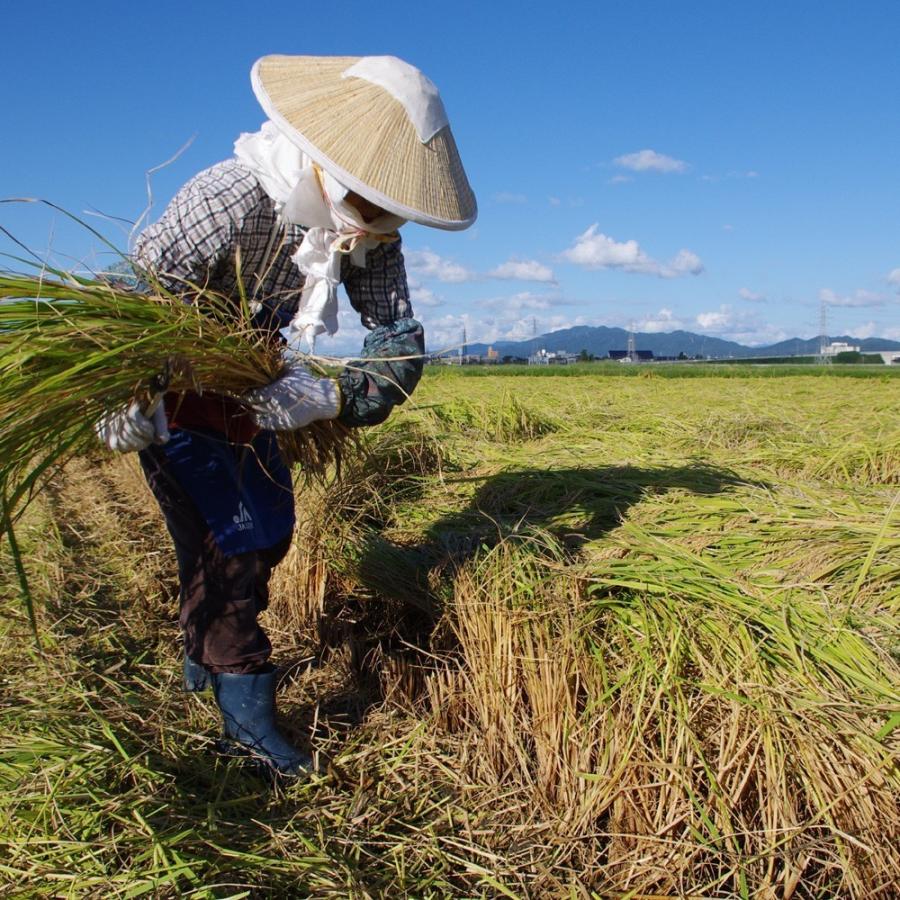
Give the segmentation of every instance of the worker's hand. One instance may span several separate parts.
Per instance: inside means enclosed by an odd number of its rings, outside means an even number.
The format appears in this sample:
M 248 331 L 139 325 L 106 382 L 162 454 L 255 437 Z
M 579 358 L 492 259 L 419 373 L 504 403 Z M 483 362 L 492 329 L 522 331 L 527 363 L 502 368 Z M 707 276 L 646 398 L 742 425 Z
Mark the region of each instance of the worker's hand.
M 269 385 L 246 392 L 242 397 L 243 402 L 252 409 L 255 422 L 260 428 L 276 431 L 290 431 L 302 428 L 316 421 L 336 418 L 341 410 L 341 395 L 337 383 L 329 378 L 315 376 L 301 363 L 289 363 L 284 374 Z
M 139 404 L 135 400 L 127 408 L 106 415 L 100 420 L 95 429 L 98 436 L 108 449 L 121 452 L 142 451 L 152 443 L 164 444 L 170 439 L 164 405 L 160 402 L 149 417 L 142 412 Z

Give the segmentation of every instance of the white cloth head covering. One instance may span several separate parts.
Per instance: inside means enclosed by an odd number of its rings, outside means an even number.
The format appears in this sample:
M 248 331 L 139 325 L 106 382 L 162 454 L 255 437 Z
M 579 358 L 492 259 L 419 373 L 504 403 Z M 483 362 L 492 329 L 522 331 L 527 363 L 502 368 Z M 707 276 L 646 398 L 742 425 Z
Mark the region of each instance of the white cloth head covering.
M 370 56 L 362 58 L 343 72 L 341 78 L 360 78 L 383 88 L 403 105 L 417 132 L 420 142 L 426 145 L 441 129 L 450 126 L 443 102 L 434 83 L 415 67 L 396 57 L 390 56 Z
M 395 233 L 405 220 L 388 212 L 367 223 L 356 208 L 345 200 L 349 190 L 320 168 L 271 122 L 267 120 L 258 132 L 241 134 L 234 146 L 236 158 L 256 176 L 267 195 L 273 200 L 277 216 L 284 222 L 303 226 L 308 229 L 292 260 L 305 277 L 298 308 L 288 327 L 288 344 L 294 349 L 300 349 L 304 343 L 313 352 L 316 336 L 323 333 L 334 334 L 338 329 L 337 287 L 340 282 L 341 255 L 349 252 L 353 264 L 364 268 L 366 253 L 379 243 L 398 239 Z

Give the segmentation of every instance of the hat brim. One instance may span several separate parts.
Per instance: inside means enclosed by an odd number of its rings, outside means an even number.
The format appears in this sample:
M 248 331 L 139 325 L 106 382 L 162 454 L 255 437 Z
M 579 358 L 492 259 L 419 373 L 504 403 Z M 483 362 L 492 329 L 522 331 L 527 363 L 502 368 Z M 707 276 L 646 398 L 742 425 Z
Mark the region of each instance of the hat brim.
M 457 231 L 469 227 L 477 218 L 477 205 L 448 124 L 423 144 L 401 103 L 385 90 L 362 78 L 341 76 L 359 57 L 323 57 L 270 55 L 257 60 L 250 73 L 253 90 L 264 111 L 288 138 L 346 187 L 393 214 L 427 226 Z

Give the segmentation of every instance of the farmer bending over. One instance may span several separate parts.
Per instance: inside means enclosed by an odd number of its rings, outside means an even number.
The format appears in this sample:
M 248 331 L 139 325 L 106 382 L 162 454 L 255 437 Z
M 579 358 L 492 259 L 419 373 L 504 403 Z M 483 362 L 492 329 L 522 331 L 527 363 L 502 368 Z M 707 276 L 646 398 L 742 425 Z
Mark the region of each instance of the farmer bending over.
M 285 775 L 295 775 L 311 768 L 311 758 L 288 743 L 274 722 L 275 669 L 268 661 L 272 646 L 256 619 L 267 604 L 269 576 L 289 547 L 295 519 L 290 471 L 279 456 L 275 432 L 299 429 L 317 420 L 336 419 L 352 427 L 379 423 L 414 389 L 421 375 L 424 336 L 411 308 L 398 228 L 407 220 L 442 229 L 464 229 L 474 221 L 477 209 L 436 87 L 414 67 L 394 57 L 314 57 L 266 56 L 253 65 L 252 88 L 268 118 L 258 133 L 240 135 L 233 157 L 198 174 L 179 191 L 160 220 L 140 234 L 133 255 L 137 266 L 187 298 L 203 287 L 239 301 L 243 289 L 257 326 L 294 349 L 312 349 L 316 335 L 338 331 L 337 285 L 341 282 L 368 332 L 363 350 L 364 361 L 335 379 L 317 377 L 290 356 L 281 378 L 236 400 L 224 396 L 168 394 L 158 412 L 147 418 L 136 405 L 106 419 L 99 433 L 109 449 L 140 452 L 140 461 L 174 542 L 178 565 L 186 690 L 201 690 L 211 684 L 224 721 L 225 736 Z M 416 358 L 378 363 L 377 357 L 411 357 Z

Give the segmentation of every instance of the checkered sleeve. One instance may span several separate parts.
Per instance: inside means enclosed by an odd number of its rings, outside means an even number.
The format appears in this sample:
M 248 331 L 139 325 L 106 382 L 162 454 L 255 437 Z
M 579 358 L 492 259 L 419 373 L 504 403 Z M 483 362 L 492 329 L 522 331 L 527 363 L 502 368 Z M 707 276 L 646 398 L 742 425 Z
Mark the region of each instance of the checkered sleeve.
M 367 253 L 365 267 L 354 266 L 348 255 L 342 261 L 342 280 L 352 306 L 359 313 L 363 325 L 370 330 L 380 326 L 390 325 L 404 318 L 412 318 L 413 314 L 400 239 L 392 243 L 382 243 Z
M 132 255 L 138 265 L 156 274 L 170 290 L 179 293 L 187 292 L 192 285 L 202 287 L 208 284 L 218 266 L 230 257 L 236 245 L 241 222 L 255 201 L 259 185 L 250 173 L 228 163 L 222 163 L 196 175 L 174 197 L 159 220 L 145 229 L 138 238 Z

